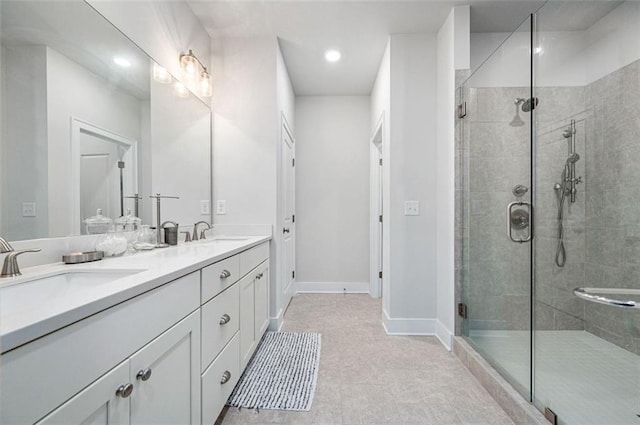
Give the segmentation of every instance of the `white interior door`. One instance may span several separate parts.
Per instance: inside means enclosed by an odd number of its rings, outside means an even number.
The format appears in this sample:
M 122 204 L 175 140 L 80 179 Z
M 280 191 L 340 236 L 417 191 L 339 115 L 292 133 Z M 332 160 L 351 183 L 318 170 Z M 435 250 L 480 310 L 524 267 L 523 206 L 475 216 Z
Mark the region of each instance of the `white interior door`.
M 383 157 L 382 153 L 383 139 L 383 118 L 381 117 L 371 140 L 370 151 L 370 258 L 370 295 L 375 298 L 382 298 L 383 272 Z
M 286 123 L 283 118 L 282 131 L 282 141 L 281 145 L 282 153 L 282 188 L 283 192 L 282 201 L 282 220 L 281 238 L 282 256 L 282 268 L 283 284 L 285 300 L 284 305 L 288 305 L 290 299 L 293 295 L 294 290 L 295 272 L 295 148 L 293 136 Z

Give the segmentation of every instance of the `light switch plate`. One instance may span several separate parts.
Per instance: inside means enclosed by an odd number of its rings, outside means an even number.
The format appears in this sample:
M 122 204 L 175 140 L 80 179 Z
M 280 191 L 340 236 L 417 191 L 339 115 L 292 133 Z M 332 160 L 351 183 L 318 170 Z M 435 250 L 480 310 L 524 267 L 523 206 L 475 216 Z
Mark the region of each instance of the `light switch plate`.
M 420 215 L 420 208 L 419 201 L 415 200 L 410 200 L 412 201 L 405 201 L 404 206 L 404 215 L 407 216 L 416 216 Z
M 200 211 L 201 215 L 209 215 L 210 213 L 210 201 L 208 200 L 201 200 L 200 203 Z
M 226 214 L 226 201 L 224 200 L 217 200 L 216 203 L 216 214 L 218 215 L 222 215 Z
M 36 203 L 34 202 L 23 202 L 22 205 L 22 216 L 25 217 L 36 217 Z

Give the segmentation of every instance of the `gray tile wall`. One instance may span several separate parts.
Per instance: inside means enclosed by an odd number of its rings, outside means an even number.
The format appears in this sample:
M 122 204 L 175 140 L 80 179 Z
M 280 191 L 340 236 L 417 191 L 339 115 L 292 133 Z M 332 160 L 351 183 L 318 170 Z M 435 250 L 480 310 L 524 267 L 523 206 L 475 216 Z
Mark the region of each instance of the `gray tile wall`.
M 593 117 L 587 123 L 587 153 L 585 186 L 586 192 L 585 285 L 593 287 L 640 288 L 640 60 L 600 79 L 585 87 L 585 102 Z M 634 353 L 640 354 L 640 312 L 634 309 L 627 310 L 591 303 L 584 304 L 585 329 L 590 332 Z

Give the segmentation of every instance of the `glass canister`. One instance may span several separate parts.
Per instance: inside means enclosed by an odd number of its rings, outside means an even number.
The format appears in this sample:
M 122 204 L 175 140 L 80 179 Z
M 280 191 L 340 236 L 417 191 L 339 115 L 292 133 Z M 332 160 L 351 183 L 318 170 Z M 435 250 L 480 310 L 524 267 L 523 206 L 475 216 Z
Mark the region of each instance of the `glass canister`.
M 96 215 L 91 217 L 84 220 L 87 234 L 104 234 L 108 232 L 110 228 L 113 223 L 113 220 L 103 215 L 103 209 L 97 209 Z
M 134 244 L 134 248 L 137 250 L 147 250 L 154 249 L 156 245 L 157 241 L 157 236 L 155 231 L 151 229 L 149 225 L 142 225 L 138 232 L 137 238 Z
M 135 242 L 137 241 L 138 236 L 138 232 L 140 228 L 142 220 L 131 213 L 131 209 L 127 209 L 127 214 L 120 217 L 116 220 L 116 226 L 117 230 L 123 234 L 127 240 L 128 244 L 128 250 L 130 253 L 133 251 Z
M 116 226 L 112 226 L 107 233 L 99 237 L 96 243 L 96 251 L 103 251 L 105 256 L 118 256 L 123 254 L 126 252 L 128 245 L 127 239 L 122 232 L 117 231 Z

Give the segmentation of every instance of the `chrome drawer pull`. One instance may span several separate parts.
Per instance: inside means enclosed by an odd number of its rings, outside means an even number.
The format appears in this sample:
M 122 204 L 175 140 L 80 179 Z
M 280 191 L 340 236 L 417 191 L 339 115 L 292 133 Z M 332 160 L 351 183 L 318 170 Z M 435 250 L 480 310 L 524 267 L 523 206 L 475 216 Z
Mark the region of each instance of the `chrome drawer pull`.
M 116 396 L 123 398 L 127 398 L 132 394 L 133 390 L 133 386 L 130 382 L 126 384 L 122 385 L 116 390 Z
M 136 376 L 136 378 L 137 380 L 146 381 L 151 377 L 152 372 L 151 368 L 146 368 L 141 370 L 140 370 Z
M 219 323 L 220 325 L 224 325 L 230 322 L 231 318 L 229 315 L 225 314 L 223 314 L 223 315 L 220 319 Z
M 220 275 L 221 280 L 222 279 L 227 278 L 231 276 L 231 273 L 227 270 L 225 268 Z
M 229 371 L 225 371 L 222 376 L 220 383 L 222 384 L 226 384 L 231 378 L 231 374 Z

